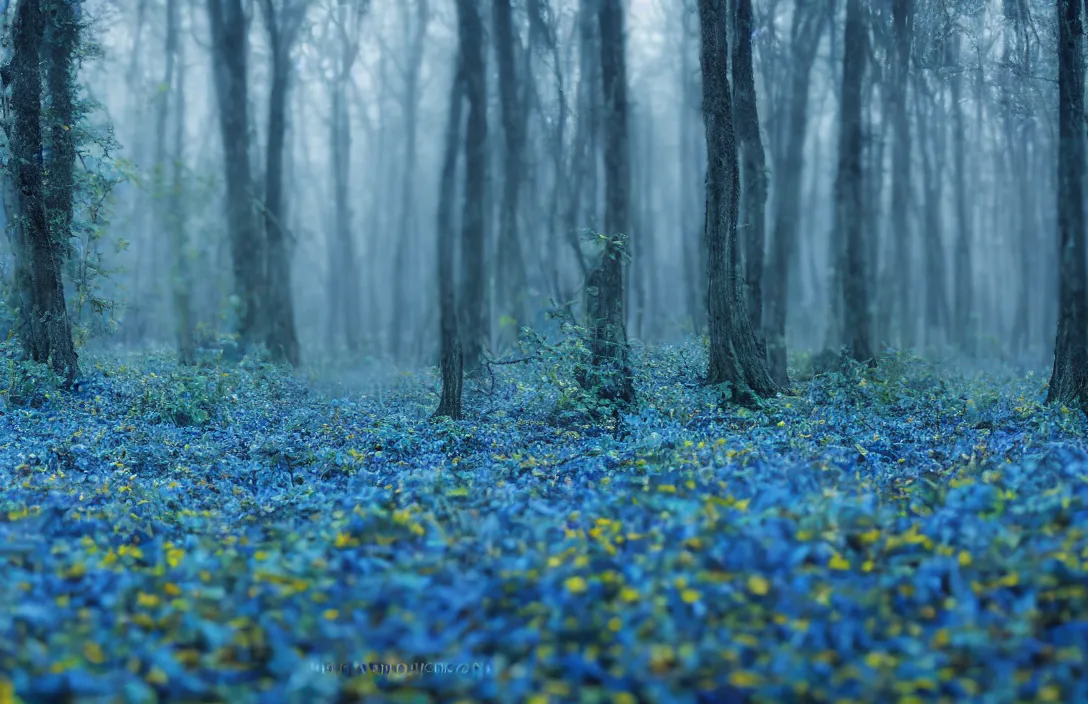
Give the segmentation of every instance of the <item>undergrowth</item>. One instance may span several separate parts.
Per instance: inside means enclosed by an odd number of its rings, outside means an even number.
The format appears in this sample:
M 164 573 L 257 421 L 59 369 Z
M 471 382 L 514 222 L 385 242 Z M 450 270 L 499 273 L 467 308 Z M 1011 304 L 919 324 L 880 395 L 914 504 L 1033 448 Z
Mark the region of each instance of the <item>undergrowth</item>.
M 465 421 L 429 421 L 439 390 L 434 371 L 396 374 L 359 392 L 327 392 L 259 359 L 217 360 L 183 370 L 166 354 L 85 356 L 86 377 L 64 394 L 44 370 L 5 354 L 0 427 L 0 689 L 29 701 L 432 701 L 531 702 L 1088 701 L 1088 464 L 1081 411 L 1043 406 L 1045 378 L 1008 372 L 960 376 L 909 354 L 890 354 L 875 368 L 848 366 L 804 378 L 805 359 L 794 358 L 795 391 L 749 409 L 727 406 L 700 382 L 706 352 L 698 341 L 631 351 L 639 404 L 611 422 L 573 381 L 586 356 L 574 336 L 530 344 L 514 357 L 491 361 L 466 387 Z

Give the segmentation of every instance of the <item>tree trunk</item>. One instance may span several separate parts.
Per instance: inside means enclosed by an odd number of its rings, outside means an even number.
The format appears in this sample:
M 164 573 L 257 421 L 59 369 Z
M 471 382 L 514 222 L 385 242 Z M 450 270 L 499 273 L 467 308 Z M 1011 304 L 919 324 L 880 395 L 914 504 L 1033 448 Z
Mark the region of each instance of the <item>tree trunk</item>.
M 461 33 L 465 28 L 461 10 L 471 0 L 458 0 L 460 27 L 460 45 L 458 63 L 451 89 L 438 203 L 436 228 L 437 238 L 437 268 L 439 296 L 441 348 L 440 367 L 442 383 L 440 403 L 432 417 L 447 417 L 456 420 L 461 418 L 463 371 L 463 353 L 460 339 L 454 276 L 455 237 L 453 217 L 453 201 L 455 196 L 458 155 L 461 138 L 461 128 L 466 35 Z
M 922 183 L 924 212 L 923 229 L 924 235 L 923 248 L 924 252 L 923 321 L 924 340 L 927 345 L 931 346 L 948 342 L 951 325 L 951 314 L 947 290 L 947 271 L 944 242 L 942 237 L 943 225 L 942 211 L 944 134 L 929 116 L 930 106 L 934 99 L 924 77 L 919 77 L 915 92 L 919 98 L 916 102 L 919 130 L 919 134 L 928 134 L 930 138 L 921 145 Z M 925 102 L 921 96 L 931 96 Z
M 79 40 L 79 28 L 73 0 L 48 0 L 44 6 L 47 10 L 46 42 L 48 47 L 47 74 L 50 108 L 48 112 L 51 156 L 46 167 L 45 192 L 46 213 L 51 234 L 62 262 L 67 260 L 71 244 L 73 212 L 75 148 L 75 134 L 73 122 L 73 107 L 75 93 L 73 60 L 77 52 Z
M 224 152 L 228 223 L 235 292 L 238 308 L 237 330 L 244 347 L 264 341 L 264 317 L 262 307 L 265 291 L 266 258 L 265 243 L 258 226 L 253 200 L 249 150 L 247 70 L 247 24 L 241 0 L 206 0 L 212 35 L 212 49 L 215 66 L 213 70 L 219 109 L 220 128 Z
M 44 17 L 39 0 L 22 0 L 18 3 L 12 35 L 13 56 L 3 80 L 12 86 L 11 103 L 14 118 L 11 146 L 21 210 L 20 239 L 29 266 L 31 293 L 31 312 L 23 343 L 32 360 L 42 363 L 50 362 L 55 372 L 71 384 L 78 374 L 78 362 L 64 295 L 60 257 L 55 239 L 51 236 L 47 216 L 42 170 L 42 83 L 39 68 L 39 58 L 44 38 Z
M 170 244 L 172 302 L 174 311 L 174 328 L 179 364 L 190 365 L 195 363 L 195 347 L 189 290 L 190 286 L 185 239 L 185 215 L 182 200 L 183 181 L 181 164 L 184 157 L 184 126 L 185 122 L 184 81 L 180 65 L 180 0 L 166 0 L 165 64 L 162 86 L 156 118 L 156 148 L 155 173 L 157 185 L 166 195 L 161 211 L 162 228 Z M 169 186 L 167 181 L 168 139 L 167 130 L 171 95 L 174 99 L 174 129 L 172 163 Z
M 393 304 L 393 321 L 390 341 L 393 359 L 400 360 L 405 352 L 403 330 L 410 327 L 411 322 L 418 322 L 416 316 L 408 317 L 408 304 L 411 294 L 413 277 L 409 270 L 410 254 L 418 245 L 416 208 L 413 202 L 416 191 L 417 141 L 420 92 L 420 78 L 423 61 L 427 28 L 430 17 L 428 0 L 416 0 L 416 12 L 409 39 L 409 54 L 405 70 L 404 105 L 404 128 L 405 152 L 401 184 L 398 235 L 394 264 L 395 290 Z M 406 3 L 401 3 L 403 10 L 402 18 L 407 28 L 410 21 Z
M 286 215 L 283 201 L 284 155 L 287 126 L 286 113 L 291 66 L 290 53 L 302 12 L 299 6 L 285 6 L 278 18 L 271 0 L 263 0 L 262 7 L 269 39 L 271 55 L 271 88 L 269 101 L 264 214 L 268 261 L 267 312 L 267 345 L 273 361 L 285 361 L 294 366 L 300 365 L 300 348 L 296 331 L 291 286 L 290 249 L 285 220 Z
M 472 0 L 457 0 L 457 7 L 464 89 L 469 107 L 465 139 L 465 154 L 466 166 L 461 246 L 462 298 L 460 303 L 464 370 L 474 375 L 482 365 L 485 341 L 489 339 L 489 326 L 486 306 L 485 219 L 487 172 L 487 119 L 486 70 L 483 27 L 476 3 Z
M 968 200 L 967 185 L 966 130 L 962 103 L 962 82 L 961 67 L 954 66 L 950 82 L 953 141 L 952 145 L 954 172 L 953 176 L 955 209 L 958 226 L 953 255 L 954 284 L 953 323 L 957 342 L 963 350 L 973 347 L 975 339 L 972 323 L 972 316 L 974 312 L 971 255 L 971 243 L 974 227 L 971 205 Z M 952 44 L 950 50 L 951 57 L 958 62 L 960 37 L 956 36 L 947 40 Z
M 332 248 L 334 260 L 330 260 L 334 277 L 331 290 L 333 298 L 330 302 L 331 330 L 342 329 L 349 354 L 355 356 L 362 352 L 359 276 L 352 225 L 352 213 L 349 200 L 351 141 L 350 115 L 345 93 L 348 78 L 346 68 L 336 79 L 332 87 L 332 116 L 330 128 L 330 166 L 332 170 L 335 222 L 334 226 L 335 238 Z
M 1088 298 L 1086 262 L 1083 177 L 1085 168 L 1082 37 L 1083 31 L 1080 0 L 1058 0 L 1059 131 L 1057 204 L 1060 248 L 1059 302 L 1060 312 L 1057 328 L 1054 362 L 1046 402 L 1088 408 Z
M 774 176 L 775 204 L 773 229 L 771 235 L 764 293 L 767 354 L 772 380 L 782 388 L 788 387 L 786 331 L 791 264 L 798 256 L 798 232 L 800 221 L 804 164 L 804 150 L 808 120 L 809 78 L 827 17 L 822 8 L 814 8 L 812 0 L 801 0 L 794 11 L 792 34 L 792 62 L 788 106 L 785 118 L 786 130 L 781 160 L 775 164 Z
M 868 38 L 861 0 L 847 0 L 843 67 L 838 169 L 835 185 L 835 230 L 841 234 L 845 248 L 843 259 L 844 266 L 840 273 L 843 320 L 842 331 L 848 354 L 857 362 L 874 362 L 870 339 L 869 295 L 863 226 L 863 197 L 864 189 L 861 158 L 862 150 L 862 87 L 866 64 Z
M 498 246 L 497 290 L 501 304 L 498 312 L 513 318 L 513 339 L 517 338 L 518 326 L 526 323 L 525 300 L 527 285 L 526 263 L 521 250 L 519 222 L 519 199 L 525 162 L 524 157 L 526 108 L 519 96 L 514 30 L 510 0 L 493 0 L 493 29 L 499 77 L 499 94 L 504 143 L 502 200 Z M 531 81 L 531 75 L 524 75 L 520 80 Z M 502 330 L 510 329 L 501 325 Z
M 895 261 L 892 269 L 894 290 L 891 302 L 893 329 L 901 346 L 913 345 L 914 313 L 911 304 L 911 285 L 913 281 L 910 215 L 911 163 L 911 137 L 907 98 L 914 10 L 914 0 L 893 0 L 894 59 L 890 92 L 891 123 L 893 132 L 891 206 L 890 214 L 895 240 Z
M 708 165 L 706 179 L 706 215 L 704 235 L 707 278 L 708 325 L 710 342 L 707 385 L 729 383 L 734 400 L 750 404 L 753 394 L 766 397 L 774 394 L 777 389 L 771 378 L 750 322 L 741 282 L 737 222 L 740 187 L 728 71 L 729 52 L 726 29 L 726 0 L 698 0 L 702 40 L 700 56 L 703 86 L 703 111 L 706 133 Z
M 765 213 L 768 185 L 767 169 L 758 116 L 752 52 L 752 37 L 754 30 L 752 0 L 735 0 L 735 43 L 733 48 L 732 65 L 736 134 L 739 145 L 741 180 L 740 232 L 745 256 L 744 268 L 746 279 L 746 300 L 752 327 L 758 338 L 762 335 L 763 321 L 763 278 L 765 235 Z
M 595 390 L 599 398 L 622 407 L 635 402 L 635 392 L 628 357 L 629 353 L 625 324 L 624 299 L 624 260 L 629 229 L 631 180 L 624 23 L 621 0 L 598 0 L 598 29 L 603 96 L 605 144 L 604 160 L 606 192 L 602 251 L 588 277 L 586 286 L 588 323 L 591 329 L 590 346 L 592 368 L 582 381 L 583 385 Z

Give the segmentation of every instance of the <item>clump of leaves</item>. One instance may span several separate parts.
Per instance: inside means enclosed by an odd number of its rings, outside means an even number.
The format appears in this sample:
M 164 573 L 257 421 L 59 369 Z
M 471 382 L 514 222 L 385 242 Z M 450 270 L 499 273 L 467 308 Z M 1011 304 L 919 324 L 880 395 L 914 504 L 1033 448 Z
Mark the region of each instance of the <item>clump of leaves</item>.
M 168 422 L 180 427 L 201 426 L 221 417 L 220 410 L 229 391 L 223 375 L 210 370 L 179 368 L 171 369 L 165 376 L 152 373 L 141 379 L 142 393 L 137 396 L 132 412 L 144 418 L 147 422 L 156 423 Z
M 601 392 L 601 387 L 609 382 L 610 375 L 620 373 L 620 370 L 598 369 L 591 375 L 592 355 L 587 343 L 589 333 L 584 327 L 570 320 L 562 321 L 558 338 L 551 340 L 527 327 L 523 332 L 522 350 L 535 357 L 540 381 L 551 391 L 549 395 L 554 401 L 549 413 L 551 421 L 559 425 L 575 425 L 590 421 L 599 421 L 616 416 L 616 404 Z M 583 383 L 579 380 L 593 379 L 593 383 Z
M 0 390 L 0 397 L 6 405 L 13 407 L 41 408 L 50 397 L 57 393 L 62 380 L 50 369 L 48 365 L 8 358 L 6 362 L 6 370 Z

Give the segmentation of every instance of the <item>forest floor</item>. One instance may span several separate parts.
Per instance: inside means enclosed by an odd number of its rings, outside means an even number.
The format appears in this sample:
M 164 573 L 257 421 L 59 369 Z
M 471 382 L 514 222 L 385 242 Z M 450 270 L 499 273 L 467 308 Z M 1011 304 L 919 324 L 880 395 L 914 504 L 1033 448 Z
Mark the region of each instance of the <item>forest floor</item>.
M 816 376 L 758 410 L 718 409 L 713 393 L 697 385 L 704 353 L 693 344 L 636 351 L 641 410 L 615 434 L 585 418 L 561 358 L 500 366 L 466 389 L 466 421 L 429 422 L 438 381 L 430 374 L 399 374 L 378 393 L 326 394 L 276 368 L 250 363 L 180 370 L 163 354 L 84 356 L 85 383 L 65 394 L 0 354 L 0 647 L 0 703 L 61 701 L 386 702 L 708 702 L 1088 701 L 1088 457 L 1081 412 L 1043 406 L 1046 375 L 943 373 L 924 360 L 896 355 L 874 369 Z

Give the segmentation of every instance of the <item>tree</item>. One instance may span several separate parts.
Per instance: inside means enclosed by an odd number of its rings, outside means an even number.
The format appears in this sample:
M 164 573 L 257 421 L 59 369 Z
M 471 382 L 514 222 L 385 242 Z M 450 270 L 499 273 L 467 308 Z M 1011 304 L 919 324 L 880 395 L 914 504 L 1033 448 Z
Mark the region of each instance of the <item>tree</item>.
M 911 255 L 911 230 L 909 218 L 910 191 L 912 182 L 911 167 L 911 138 L 907 96 L 913 26 L 914 0 L 893 0 L 892 11 L 894 54 L 890 95 L 891 119 L 894 136 L 892 151 L 891 220 L 894 230 L 896 261 L 894 269 L 893 309 L 897 312 L 898 333 L 905 344 L 913 342 L 912 332 L 914 317 L 911 302 L 910 283 L 912 278 Z
M 804 149 L 808 116 L 809 79 L 819 44 L 830 13 L 818 0 L 798 0 L 794 11 L 791 33 L 791 62 L 784 139 L 773 173 L 776 202 L 770 239 L 764 290 L 765 328 L 764 336 L 771 376 L 774 382 L 781 387 L 788 387 L 786 333 L 791 263 L 797 256 L 804 164 Z
M 752 401 L 752 395 L 771 396 L 777 389 L 770 376 L 751 324 L 741 284 L 739 246 L 737 239 L 738 202 L 740 189 L 728 69 L 728 43 L 726 29 L 726 0 L 698 0 L 701 35 L 700 61 L 703 79 L 703 107 L 708 161 L 706 179 L 706 208 L 704 236 L 706 263 L 708 324 L 710 343 L 707 385 L 729 384 L 735 400 L 747 403 Z
M 623 265 L 629 221 L 629 198 L 631 185 L 624 22 L 621 0 L 599 0 L 597 16 L 600 52 L 600 65 L 603 88 L 605 144 L 604 164 L 606 177 L 604 235 L 600 254 L 586 281 L 587 315 L 591 327 L 590 348 L 592 368 L 581 380 L 583 385 L 595 390 L 600 399 L 622 406 L 635 403 L 635 392 L 628 358 L 629 352 L 625 326 Z
M 400 2 L 401 17 L 408 35 L 409 55 L 404 72 L 405 83 L 403 96 L 405 153 L 401 181 L 399 220 L 397 228 L 398 236 L 394 264 L 395 291 L 393 303 L 393 328 L 390 335 L 391 349 L 394 359 L 400 359 L 404 352 L 404 333 L 408 316 L 408 301 L 412 278 L 409 269 L 409 254 L 418 247 L 418 223 L 414 201 L 416 184 L 418 122 L 420 94 L 420 80 L 430 13 L 428 0 L 416 0 L 414 21 L 410 16 L 407 2 Z
M 51 364 L 52 368 L 70 384 L 78 374 L 78 358 L 75 348 L 63 288 L 60 246 L 57 236 L 51 235 L 47 213 L 47 194 L 42 171 L 42 82 L 39 67 L 42 50 L 55 59 L 64 60 L 45 39 L 45 14 L 40 0 L 22 0 L 18 3 L 12 33 L 12 57 L 2 74 L 4 83 L 11 86 L 11 105 L 13 120 L 9 132 L 12 164 L 18 196 L 19 221 L 16 227 L 16 247 L 23 262 L 21 273 L 30 309 L 21 328 L 23 346 L 34 361 Z M 62 217 L 64 205 L 72 203 L 71 182 L 67 194 L 56 194 Z M 54 28 L 49 35 L 50 39 L 59 39 Z M 70 63 L 65 63 L 65 68 L 70 71 Z
M 76 13 L 76 4 L 70 0 L 47 0 L 44 7 L 49 18 L 45 32 L 48 96 L 48 125 L 50 156 L 46 169 L 45 190 L 45 206 L 51 234 L 60 254 L 65 260 L 70 244 L 74 206 L 74 169 L 76 156 L 75 135 L 73 128 L 75 95 L 74 59 L 78 48 L 80 29 Z
M 487 82 L 483 23 L 478 10 L 478 3 L 473 0 L 457 0 L 457 6 L 463 86 L 468 105 L 465 145 L 465 186 L 461 244 L 462 292 L 460 304 L 464 369 L 471 374 L 478 371 L 482 363 L 484 346 L 489 334 L 485 295 L 485 216 L 487 173 Z
M 765 208 L 768 184 L 764 149 L 761 136 L 757 106 L 752 51 L 752 35 L 754 31 L 752 0 L 735 0 L 734 27 L 735 40 L 732 59 L 733 87 L 736 133 L 740 149 L 741 190 L 742 198 L 740 209 L 747 306 L 753 330 L 761 334 L 763 323 L 763 278 L 765 235 Z
M 166 11 L 165 62 L 162 84 L 164 88 L 158 97 L 156 126 L 155 176 L 160 189 L 166 190 L 166 202 L 161 214 L 163 230 L 168 233 L 172 260 L 171 283 L 179 364 L 188 365 L 195 363 L 195 347 L 187 256 L 185 244 L 185 215 L 181 199 L 183 184 L 181 176 L 184 144 L 184 124 L 185 114 L 182 70 L 179 66 L 180 0 L 167 0 Z M 174 144 L 172 182 L 167 186 L 167 128 L 171 96 L 174 101 Z
M 466 67 L 471 50 L 466 47 L 466 42 L 478 27 L 473 21 L 475 13 L 470 0 L 457 0 L 459 44 L 457 66 L 451 89 L 438 203 L 436 229 L 438 240 L 437 252 L 441 347 L 440 367 L 442 383 L 441 399 L 433 417 L 448 417 L 455 420 L 461 417 L 463 374 L 463 350 L 460 336 L 454 276 L 454 242 L 453 201 L 456 189 L 457 162 L 461 140 L 462 105 L 465 94 Z M 464 208 L 468 211 L 469 205 L 466 197 Z M 477 14 L 474 22 L 480 22 Z
M 1085 158 L 1083 65 L 1082 61 L 1083 26 L 1080 0 L 1058 0 L 1058 26 L 1059 134 L 1057 199 L 1059 238 L 1059 300 L 1060 312 L 1057 329 L 1054 360 L 1047 398 L 1048 403 L 1075 404 L 1088 409 L 1088 279 L 1088 269 L 1086 265 L 1084 204 L 1083 197 Z
M 835 184 L 835 227 L 845 246 L 838 277 L 843 315 L 842 331 L 849 356 L 859 362 L 873 362 L 870 338 L 869 293 L 866 272 L 865 241 L 863 236 L 862 129 L 862 87 L 868 49 L 868 35 L 861 0 L 847 0 L 844 36 L 844 48 L 838 166 Z
M 300 349 L 296 331 L 291 288 L 290 250 L 285 222 L 285 209 L 283 200 L 284 154 L 287 128 L 286 109 L 291 76 L 290 53 L 305 17 L 308 0 L 282 0 L 278 9 L 272 0 L 262 0 L 261 5 L 269 40 L 271 55 L 271 87 L 269 104 L 264 213 L 267 253 L 268 285 L 266 297 L 268 330 L 266 342 L 273 359 L 296 366 L 300 364 Z
M 329 144 L 335 220 L 333 238 L 328 247 L 329 264 L 328 339 L 330 348 L 334 345 L 337 330 L 342 327 L 348 350 L 351 354 L 358 354 L 362 348 L 362 329 L 361 292 L 352 225 L 352 215 L 349 200 L 351 143 L 352 139 L 350 113 L 346 95 L 351 73 L 359 52 L 359 35 L 363 18 L 368 8 L 368 1 L 349 3 L 345 0 L 337 0 L 331 11 L 335 36 L 332 80 L 330 84 L 331 106 Z
M 527 276 L 519 238 L 519 199 L 526 164 L 524 158 L 527 112 L 519 94 L 518 86 L 516 41 L 510 0 L 492 0 L 493 15 L 492 22 L 499 77 L 499 94 L 504 142 L 501 216 L 498 237 L 497 292 L 503 313 L 511 316 L 515 322 L 514 329 L 525 322 L 525 301 Z M 529 80 L 531 76 L 524 76 L 521 80 Z
M 264 341 L 264 314 L 262 302 L 266 294 L 266 247 L 256 217 L 250 165 L 247 72 L 247 23 L 241 0 L 206 0 L 212 39 L 213 69 L 224 158 L 227 215 L 235 292 L 238 308 L 237 331 L 244 347 Z

